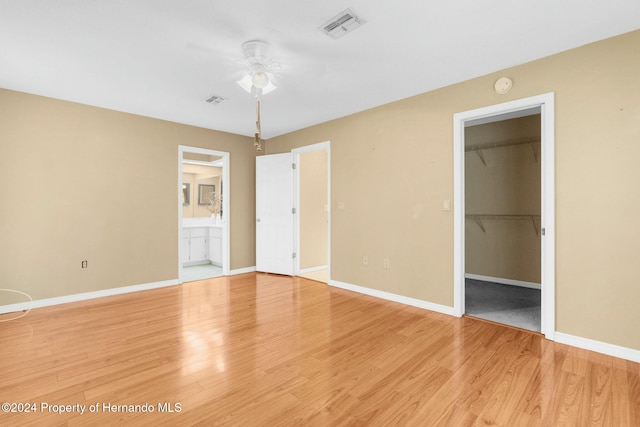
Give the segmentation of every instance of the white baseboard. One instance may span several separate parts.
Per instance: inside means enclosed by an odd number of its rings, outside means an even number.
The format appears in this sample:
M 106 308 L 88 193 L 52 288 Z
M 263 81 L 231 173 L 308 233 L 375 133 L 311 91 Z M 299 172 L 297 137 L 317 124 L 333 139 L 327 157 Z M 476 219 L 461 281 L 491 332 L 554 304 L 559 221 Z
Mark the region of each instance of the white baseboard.
M 97 298 L 122 294 L 158 288 L 176 285 L 180 283 L 177 279 L 165 281 L 107 289 L 83 293 L 43 299 L 26 302 L 0 306 L 0 314 L 8 313 L 61 304 Z
M 43 307 L 91 299 L 128 293 L 182 284 L 178 279 L 171 280 L 107 289 L 102 290 L 56 297 L 30 301 L 0 306 L 0 314 L 10 313 L 28 310 Z M 241 274 L 255 272 L 255 267 L 247 267 L 249 268 L 238 269 L 230 271 L 229 275 Z
M 108 289 L 96 291 L 30 301 L 26 302 L 0 306 L 0 314 L 29 310 L 36 308 L 68 303 L 97 298 L 147 290 L 181 284 L 178 279 L 170 280 Z M 554 336 L 554 341 L 576 347 L 640 363 L 640 351 L 624 347 L 567 334 L 555 331 Z M 453 307 L 446 306 L 387 292 L 364 287 L 334 280 L 330 280 L 329 285 L 351 291 L 444 314 L 455 316 Z M 230 275 L 242 274 L 255 272 L 255 267 L 248 267 L 229 271 Z
M 556 331 L 553 335 L 553 341 L 588 350 L 640 363 L 640 351 L 624 347 L 566 334 Z M 329 285 L 363 294 L 408 305 L 453 316 L 455 316 L 453 307 L 446 306 L 391 293 L 333 280 L 329 280 Z
M 328 266 L 326 265 L 322 265 L 324 266 L 319 266 L 302 269 L 299 272 L 299 274 L 305 274 L 328 269 Z
M 235 275 L 249 273 L 257 271 L 255 266 L 251 266 L 253 267 L 249 267 L 231 270 L 229 271 L 229 275 Z
M 454 311 L 453 307 L 446 306 L 400 295 L 351 284 L 334 280 L 329 280 L 329 285 L 351 291 L 375 297 L 382 299 L 400 303 L 420 308 L 453 316 L 454 315 Z
M 501 284 L 516 286 L 541 290 L 541 284 L 532 282 L 529 282 L 511 279 L 494 277 L 474 274 L 465 274 L 465 278 L 476 280 L 491 282 Z
M 564 344 L 592 351 L 627 360 L 640 363 L 640 351 L 607 343 L 571 335 L 559 332 L 555 332 L 555 341 Z
M 211 264 L 210 260 L 199 260 L 201 261 L 185 262 L 181 265 L 184 267 L 203 266 L 209 265 Z

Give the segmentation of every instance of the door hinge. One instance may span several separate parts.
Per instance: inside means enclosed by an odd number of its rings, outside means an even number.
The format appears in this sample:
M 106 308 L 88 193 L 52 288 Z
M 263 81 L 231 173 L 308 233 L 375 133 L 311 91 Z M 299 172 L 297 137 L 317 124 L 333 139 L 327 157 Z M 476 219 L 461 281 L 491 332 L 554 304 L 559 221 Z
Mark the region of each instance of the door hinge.
M 296 163 L 292 163 L 292 169 L 294 169 L 295 171 L 296 167 Z
M 296 207 L 292 208 L 292 214 L 296 214 L 296 208 L 294 208 Z
M 295 259 L 296 257 L 296 253 L 294 253 L 296 252 L 292 253 L 292 258 Z
M 541 235 L 543 235 L 544 237 L 545 233 L 545 228 L 541 228 Z

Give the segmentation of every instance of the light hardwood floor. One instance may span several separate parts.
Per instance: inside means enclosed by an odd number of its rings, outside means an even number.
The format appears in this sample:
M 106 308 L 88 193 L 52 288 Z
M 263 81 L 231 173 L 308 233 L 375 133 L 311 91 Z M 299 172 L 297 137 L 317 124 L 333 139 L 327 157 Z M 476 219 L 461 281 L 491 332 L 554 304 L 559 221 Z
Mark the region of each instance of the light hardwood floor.
M 456 318 L 353 293 L 305 279 L 261 274 L 247 274 L 195 282 L 177 286 L 33 310 L 22 319 L 0 323 L 0 402 L 36 403 L 37 413 L 0 413 L 0 425 L 18 426 L 25 425 L 120 425 L 339 426 L 459 426 L 482 425 L 515 426 L 640 426 L 640 369 L 639 364 L 547 341 L 539 334 L 469 318 Z M 43 410 L 42 405 L 88 405 L 83 415 L 73 412 L 60 415 Z M 154 412 L 108 412 L 107 405 L 152 405 Z M 177 412 L 161 412 L 158 405 L 166 404 Z M 97 412 L 89 412 L 89 406 L 98 404 Z

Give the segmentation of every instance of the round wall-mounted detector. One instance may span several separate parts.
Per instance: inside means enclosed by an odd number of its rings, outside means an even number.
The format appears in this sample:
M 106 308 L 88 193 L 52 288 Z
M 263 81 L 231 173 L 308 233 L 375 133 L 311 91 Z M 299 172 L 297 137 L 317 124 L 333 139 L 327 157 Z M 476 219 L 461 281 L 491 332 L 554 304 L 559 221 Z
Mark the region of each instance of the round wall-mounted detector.
M 511 79 L 507 77 L 501 77 L 495 82 L 494 87 L 496 93 L 500 94 L 504 94 L 508 92 L 509 92 L 513 85 L 513 83 Z

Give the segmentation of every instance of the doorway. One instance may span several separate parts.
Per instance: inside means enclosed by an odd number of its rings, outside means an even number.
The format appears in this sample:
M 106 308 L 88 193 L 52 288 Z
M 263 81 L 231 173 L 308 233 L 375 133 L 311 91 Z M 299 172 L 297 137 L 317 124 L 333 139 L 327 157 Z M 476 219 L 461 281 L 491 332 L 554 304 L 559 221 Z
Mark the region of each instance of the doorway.
M 313 280 L 328 282 L 330 278 L 330 141 L 294 149 L 287 153 L 264 155 L 256 158 L 256 271 L 296 276 L 301 274 L 306 275 L 313 275 Z
M 294 233 L 295 216 L 294 203 L 294 163 L 292 153 L 287 153 L 264 155 L 256 157 L 256 181 L 255 185 L 256 199 L 256 271 L 260 272 L 287 275 L 291 276 L 295 275 L 295 259 L 296 255 Z
M 179 174 L 178 178 L 179 198 L 179 247 L 179 278 L 181 283 L 190 281 L 207 279 L 229 274 L 229 230 L 230 200 L 229 153 L 195 147 L 179 146 Z
M 535 289 L 538 276 L 540 287 L 540 331 L 551 340 L 555 329 L 555 305 L 554 202 L 554 129 L 554 96 L 550 93 L 542 95 L 461 113 L 454 114 L 454 207 L 454 294 L 454 311 L 459 317 L 467 313 L 465 280 L 470 278 L 468 272 L 472 275 L 471 280 L 484 279 L 503 281 L 508 283 L 497 283 L 498 286 L 529 285 Z M 485 153 L 490 149 L 477 146 L 467 151 L 465 138 L 479 128 L 472 127 L 539 115 L 540 142 L 539 152 L 535 150 L 534 143 L 515 137 L 504 146 L 530 145 L 530 155 L 539 159 L 540 177 L 539 207 L 540 215 L 535 215 L 535 203 L 514 201 L 511 206 L 522 210 L 509 212 L 505 209 L 509 204 L 494 197 L 484 205 L 476 200 L 470 202 L 469 211 L 466 204 L 466 168 L 465 157 L 470 157 L 481 164 L 495 161 Z M 477 270 L 482 273 L 473 277 L 473 271 L 467 271 L 467 267 L 478 269 L 477 259 L 466 260 L 469 253 L 478 250 L 478 241 L 471 243 L 474 234 L 485 240 L 484 244 L 493 239 L 495 244 L 497 234 L 506 234 L 505 227 L 518 228 L 523 232 L 537 233 L 527 236 L 529 247 L 535 246 L 535 239 L 539 239 L 539 264 L 527 264 L 524 268 L 525 272 L 516 273 L 507 266 L 499 264 L 514 254 L 484 254 L 493 259 L 493 270 Z M 488 212 L 471 211 L 489 206 Z M 497 271 L 496 276 L 492 276 L 488 271 Z M 517 279 L 498 277 L 507 275 Z M 500 226 L 503 230 L 494 234 Z M 512 242 L 519 239 L 511 237 Z M 467 244 L 474 246 L 467 249 Z M 492 234 L 488 237 L 489 229 Z M 525 207 L 530 210 L 524 212 Z
M 540 107 L 520 111 L 517 118 L 510 114 L 496 116 L 492 122 L 477 124 L 470 120 L 465 125 L 465 311 L 467 315 L 537 332 L 541 332 L 541 317 L 540 264 L 541 246 L 540 241 L 541 171 L 539 159 L 540 145 Z
M 298 253 L 295 270 L 299 276 L 327 284 L 330 278 L 329 269 L 329 253 L 330 227 L 329 220 L 330 206 L 329 141 L 293 150 L 295 162 L 297 166 L 294 181 L 294 186 L 297 216 L 295 222 Z

